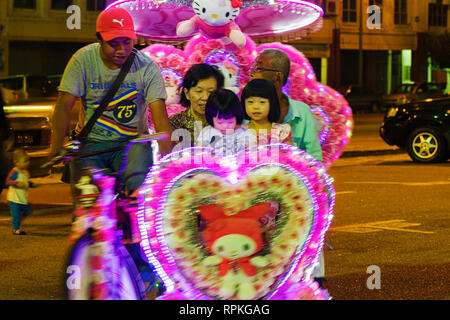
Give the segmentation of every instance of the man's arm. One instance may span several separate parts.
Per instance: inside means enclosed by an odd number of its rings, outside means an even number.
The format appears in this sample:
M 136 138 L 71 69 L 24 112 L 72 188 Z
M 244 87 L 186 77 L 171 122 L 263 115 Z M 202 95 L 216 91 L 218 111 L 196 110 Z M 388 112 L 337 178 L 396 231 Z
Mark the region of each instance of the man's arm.
M 169 136 L 168 140 L 162 141 L 158 141 L 160 152 L 163 156 L 171 152 L 173 147 L 173 143 L 170 138 L 172 134 L 172 128 L 169 121 L 166 108 L 165 101 L 163 100 L 158 100 L 149 104 L 149 108 L 151 113 L 154 124 L 155 130 L 157 132 L 163 132 L 168 134 Z
M 78 98 L 66 92 L 59 91 L 57 100 L 52 120 L 51 150 L 50 155 L 51 158 L 56 156 L 60 154 L 63 145 L 66 137 L 68 133 L 70 122 L 71 117 L 72 109 L 75 103 Z

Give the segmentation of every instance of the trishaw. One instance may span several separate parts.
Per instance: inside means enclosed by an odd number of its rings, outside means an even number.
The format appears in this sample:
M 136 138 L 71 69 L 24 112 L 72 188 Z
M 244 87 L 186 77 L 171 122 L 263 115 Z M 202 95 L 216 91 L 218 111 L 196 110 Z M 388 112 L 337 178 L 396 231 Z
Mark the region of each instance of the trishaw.
M 300 38 L 321 28 L 322 9 L 312 1 L 294 0 L 278 1 L 190 0 L 120 0 L 109 5 L 125 8 L 133 16 L 139 37 L 154 41 L 180 43 L 186 40 L 183 50 L 169 44 L 153 44 L 143 49 L 159 66 L 163 73 L 170 96 L 166 102 L 169 115 L 183 109 L 176 98 L 177 88 L 186 70 L 195 63 L 216 64 L 227 76 L 226 86 L 238 93 L 248 81 L 251 67 L 258 53 L 269 48 L 283 50 L 291 58 L 291 73 L 283 92 L 292 98 L 307 103 L 315 117 L 324 159 L 319 162 L 303 151 L 289 145 L 279 144 L 256 146 L 232 156 L 218 157 L 213 149 L 192 147 L 174 152 L 156 161 L 140 190 L 138 211 L 129 213 L 129 236 L 139 237 L 144 258 L 150 263 L 156 279 L 150 286 L 159 286 L 158 299 L 283 299 L 329 299 L 330 295 L 315 282 L 312 275 L 324 246 L 326 233 L 332 221 L 335 196 L 331 178 L 326 171 L 340 155 L 350 139 L 353 125 L 351 108 L 339 93 L 318 82 L 307 58 L 292 46 L 274 42 L 257 45 L 253 39 L 272 36 L 275 41 L 283 41 L 283 34 L 290 32 L 286 39 Z M 73 234 L 88 234 L 79 238 L 68 266 L 81 265 L 81 284 L 68 275 L 68 299 L 144 299 L 146 291 L 142 279 L 122 246 L 123 231 L 118 233 L 115 200 L 114 181 L 97 170 L 88 174 L 87 183 L 92 187 L 82 197 L 88 205 L 77 213 Z M 213 27 L 235 21 L 241 33 L 212 34 L 198 24 L 198 17 Z M 210 12 L 206 8 L 217 10 L 215 23 L 201 13 Z

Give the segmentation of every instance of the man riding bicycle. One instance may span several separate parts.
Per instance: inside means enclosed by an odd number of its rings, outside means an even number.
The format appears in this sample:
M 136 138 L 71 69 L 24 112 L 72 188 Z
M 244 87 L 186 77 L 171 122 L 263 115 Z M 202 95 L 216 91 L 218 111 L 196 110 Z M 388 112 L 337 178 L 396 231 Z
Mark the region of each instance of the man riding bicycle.
M 79 97 L 83 105 L 76 130 L 78 134 L 86 124 L 118 76 L 130 55 L 134 53 L 134 59 L 128 72 L 111 101 L 97 119 L 84 140 L 82 146 L 82 152 L 87 153 L 124 146 L 131 140 L 148 132 L 147 108 L 150 108 L 156 132 L 165 132 L 170 136 L 172 131 L 168 118 L 165 104 L 166 94 L 164 82 L 157 64 L 147 56 L 139 51 L 133 49 L 136 38 L 132 16 L 123 8 L 111 8 L 99 13 L 96 26 L 98 42 L 83 47 L 74 54 L 66 66 L 61 82 L 52 122 L 53 129 L 50 158 L 60 154 L 69 128 L 72 108 Z M 153 163 L 151 143 L 135 143 L 126 155 L 123 150 L 107 152 L 73 160 L 71 166 L 71 186 L 77 182 L 82 168 L 92 167 L 122 173 L 118 178 L 123 184 L 125 194 L 134 202 L 136 190 L 141 186 L 149 169 Z M 159 141 L 159 150 L 162 156 L 171 151 L 172 145 L 171 141 Z M 139 244 L 127 246 L 134 259 L 139 259 Z

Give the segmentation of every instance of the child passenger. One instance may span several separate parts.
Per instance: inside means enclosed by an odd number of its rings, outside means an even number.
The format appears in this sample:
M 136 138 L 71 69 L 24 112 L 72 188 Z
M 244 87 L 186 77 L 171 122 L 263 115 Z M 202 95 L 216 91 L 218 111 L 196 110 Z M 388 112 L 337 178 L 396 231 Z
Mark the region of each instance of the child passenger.
M 223 156 L 234 154 L 256 144 L 254 137 L 242 124 L 244 117 L 244 111 L 237 96 L 233 91 L 226 89 L 217 89 L 210 94 L 206 104 L 205 116 L 209 126 L 204 128 L 198 138 L 196 145 L 215 148 Z
M 245 112 L 245 118 L 250 121 L 243 125 L 256 135 L 258 145 L 263 145 L 271 143 L 284 143 L 293 145 L 292 140 L 291 128 L 289 124 L 284 124 L 276 123 L 280 115 L 280 108 L 279 101 L 276 90 L 272 83 L 263 79 L 253 79 L 244 88 L 241 97 L 241 102 Z

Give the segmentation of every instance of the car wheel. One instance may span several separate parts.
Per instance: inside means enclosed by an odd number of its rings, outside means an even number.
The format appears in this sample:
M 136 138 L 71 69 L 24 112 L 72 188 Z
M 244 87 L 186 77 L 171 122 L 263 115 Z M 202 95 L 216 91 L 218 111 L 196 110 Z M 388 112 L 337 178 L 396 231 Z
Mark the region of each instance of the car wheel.
M 409 154 L 413 161 L 421 163 L 425 163 L 438 162 L 443 161 L 446 154 L 446 150 L 445 141 L 443 136 L 437 128 L 433 127 L 423 127 L 415 130 L 410 134 L 407 140 L 407 150 Z
M 378 102 L 372 102 L 370 108 L 371 112 L 375 113 L 380 112 L 380 106 Z

